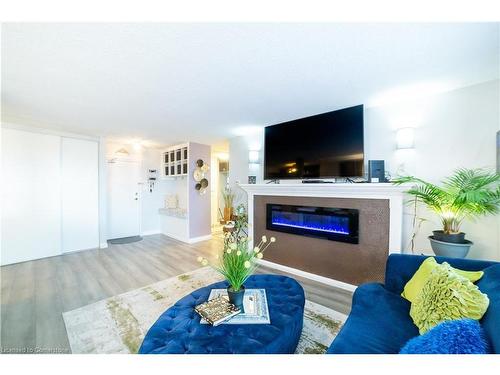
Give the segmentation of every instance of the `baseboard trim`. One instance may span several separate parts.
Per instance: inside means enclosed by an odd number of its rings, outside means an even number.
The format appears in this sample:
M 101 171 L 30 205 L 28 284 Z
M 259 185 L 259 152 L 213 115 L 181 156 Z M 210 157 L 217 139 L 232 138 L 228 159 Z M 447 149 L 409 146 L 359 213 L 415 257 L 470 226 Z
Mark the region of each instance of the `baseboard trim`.
M 192 244 L 203 241 L 210 240 L 212 237 L 212 235 L 200 236 L 201 237 L 186 238 L 170 234 L 166 233 L 161 233 L 164 234 L 166 236 L 171 238 L 188 244 Z
M 141 236 L 146 236 L 150 235 L 161 234 L 161 231 L 159 230 L 149 230 L 151 231 L 147 231 L 141 232 Z
M 258 262 L 263 265 L 272 268 L 285 272 L 309 279 L 314 281 L 339 288 L 350 292 L 354 292 L 356 290 L 357 286 L 337 280 L 318 275 L 276 263 L 261 259 Z
M 212 238 L 212 234 L 208 234 L 210 235 L 196 237 L 192 238 L 191 238 L 187 241 L 192 244 L 192 243 L 196 243 L 198 242 L 210 240 Z
M 168 237 L 181 242 L 188 243 L 189 239 L 168 233 L 163 232 L 162 234 Z

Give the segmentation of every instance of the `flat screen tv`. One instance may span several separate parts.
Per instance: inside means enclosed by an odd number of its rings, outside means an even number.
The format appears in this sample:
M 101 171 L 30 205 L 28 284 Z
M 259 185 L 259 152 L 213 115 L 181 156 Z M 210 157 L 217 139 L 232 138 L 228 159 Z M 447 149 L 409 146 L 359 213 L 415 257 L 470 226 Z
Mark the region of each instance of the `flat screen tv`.
M 363 105 L 356 106 L 265 127 L 264 166 L 264 173 L 265 179 L 298 179 L 352 177 L 363 176 L 364 154 L 364 134 Z

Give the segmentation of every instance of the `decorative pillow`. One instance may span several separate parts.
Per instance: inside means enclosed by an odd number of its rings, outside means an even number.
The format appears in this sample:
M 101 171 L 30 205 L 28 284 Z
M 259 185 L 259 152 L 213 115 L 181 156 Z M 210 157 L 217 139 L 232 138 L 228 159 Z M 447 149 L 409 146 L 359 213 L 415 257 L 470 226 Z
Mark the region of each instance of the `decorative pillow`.
M 478 321 L 470 319 L 459 319 L 461 320 L 447 321 L 443 322 L 433 328 L 423 335 L 415 337 L 407 342 L 400 352 L 400 354 L 487 354 L 489 347 L 483 330 Z
M 478 290 L 480 289 L 469 280 L 462 276 L 457 274 L 448 263 L 444 262 L 436 267 L 432 272 L 421 291 L 415 300 L 411 305 L 410 315 L 416 325 L 419 329 L 421 335 L 438 324 L 446 320 L 454 320 L 464 318 L 468 318 L 479 320 L 483 316 L 487 309 L 489 304 L 489 298 Z
M 401 296 L 411 302 L 414 302 L 418 294 L 419 294 L 430 275 L 433 269 L 439 265 L 436 261 L 434 257 L 429 257 L 423 261 L 419 268 L 410 280 L 406 284 L 402 293 Z M 470 280 L 471 282 L 475 282 L 479 280 L 483 276 L 484 272 L 482 271 L 467 271 L 461 270 L 451 267 L 454 271 Z

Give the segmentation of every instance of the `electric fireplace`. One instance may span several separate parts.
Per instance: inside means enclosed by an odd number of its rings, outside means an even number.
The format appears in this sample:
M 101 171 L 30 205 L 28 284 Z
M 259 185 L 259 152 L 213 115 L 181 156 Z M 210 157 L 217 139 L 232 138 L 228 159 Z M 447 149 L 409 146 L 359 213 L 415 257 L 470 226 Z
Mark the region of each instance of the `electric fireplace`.
M 267 213 L 266 224 L 266 228 L 270 230 L 306 236 L 311 236 L 336 241 L 358 244 L 359 240 L 358 232 L 359 226 L 359 211 L 355 209 L 304 206 L 273 204 L 266 204 Z

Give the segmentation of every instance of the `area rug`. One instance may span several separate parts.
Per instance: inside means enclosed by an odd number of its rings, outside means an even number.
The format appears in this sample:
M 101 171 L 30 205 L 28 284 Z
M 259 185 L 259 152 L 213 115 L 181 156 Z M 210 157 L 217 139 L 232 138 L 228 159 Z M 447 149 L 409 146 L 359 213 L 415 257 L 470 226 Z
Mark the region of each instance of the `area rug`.
M 162 313 L 182 297 L 197 289 L 221 280 L 221 276 L 215 271 L 207 266 L 191 272 L 167 279 L 145 287 L 131 291 L 64 313 L 63 316 L 72 353 L 137 353 L 145 334 Z M 346 318 L 345 315 L 323 306 L 306 300 L 304 312 L 304 325 L 302 333 L 296 352 L 298 354 L 319 354 L 324 353 L 342 326 Z
M 108 240 L 108 243 L 111 244 L 116 245 L 123 244 L 127 244 L 136 242 L 141 241 L 143 240 L 142 236 L 130 236 L 132 237 L 127 237 L 119 238 Z

